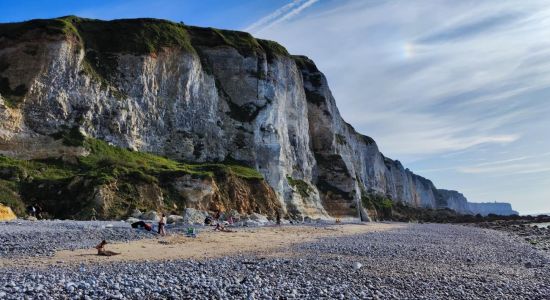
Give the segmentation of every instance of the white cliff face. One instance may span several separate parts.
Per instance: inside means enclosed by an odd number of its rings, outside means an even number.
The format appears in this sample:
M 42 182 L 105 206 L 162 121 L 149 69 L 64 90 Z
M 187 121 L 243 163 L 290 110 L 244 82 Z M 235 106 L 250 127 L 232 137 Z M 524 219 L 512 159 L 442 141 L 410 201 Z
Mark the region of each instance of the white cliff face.
M 468 208 L 472 214 L 479 214 L 485 216 L 490 214 L 501 215 L 517 215 L 520 214 L 516 211 L 514 211 L 509 203 L 488 202 L 484 203 L 472 203 L 468 203 Z
M 430 181 L 405 170 L 399 162 L 384 157 L 373 140 L 358 133 L 341 118 L 324 75 L 318 71 L 313 62 L 303 56 L 295 59 L 302 70 L 309 109 L 308 114 L 312 147 L 316 160 L 316 175 L 314 181 L 321 193 L 321 199 L 325 206 L 330 207 L 329 212 L 352 214 L 359 205 L 362 193 L 371 193 L 382 194 L 396 201 L 402 202 L 415 207 L 437 208 L 436 198 L 437 194 L 435 187 Z
M 464 195 L 456 191 L 445 190 L 439 189 L 438 192 L 442 198 L 442 202 L 445 206 L 445 207 L 453 210 L 459 213 L 466 214 L 472 214 L 472 210 L 471 212 L 468 201 Z
M 87 56 L 100 50 L 87 48 L 87 42 L 70 36 L 49 36 L 38 34 L 42 38 L 17 40 L 0 37 L 0 79 L 9 78 L 9 86 L 0 92 L 0 154 L 28 158 L 41 158 L 49 156 L 86 155 L 82 150 L 64 146 L 49 136 L 64 129 L 77 127 L 86 134 L 121 147 L 163 155 L 173 159 L 191 162 L 231 161 L 254 167 L 264 175 L 266 182 L 274 189 L 283 208 L 292 216 L 333 217 L 367 217 L 361 211 L 361 197 L 366 193 L 380 194 L 415 207 L 447 207 L 466 211 L 464 207 L 444 203 L 449 197 L 440 197 L 432 182 L 414 174 L 399 163 L 383 156 L 373 140 L 358 133 L 342 119 L 324 76 L 309 59 L 281 53 L 271 53 L 264 41 L 253 40 L 253 51 L 233 44 L 215 45 L 193 44 L 194 50 L 180 47 L 164 47 L 153 53 L 102 53 L 108 60 L 102 60 L 93 69 Z M 208 183 L 201 193 L 201 184 L 183 180 L 177 190 L 202 198 L 212 194 Z M 221 34 L 209 29 L 189 29 L 194 37 L 202 32 Z M 20 84 L 28 89 L 23 96 L 17 96 L 15 90 Z M 96 70 L 110 63 L 108 76 Z M 39 46 L 36 51 L 25 51 L 30 45 Z

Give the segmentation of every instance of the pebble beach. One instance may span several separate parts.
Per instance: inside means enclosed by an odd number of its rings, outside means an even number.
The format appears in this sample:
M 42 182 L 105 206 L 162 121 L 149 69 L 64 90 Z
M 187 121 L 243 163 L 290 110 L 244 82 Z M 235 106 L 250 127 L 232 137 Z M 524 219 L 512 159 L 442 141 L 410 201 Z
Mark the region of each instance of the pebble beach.
M 517 237 L 504 232 L 467 226 L 442 224 L 374 223 L 363 225 L 322 225 L 270 227 L 254 229 L 236 229 L 231 233 L 214 232 L 205 227 L 197 239 L 182 236 L 183 229 L 172 228 L 170 237 L 161 238 L 150 232 L 131 229 L 128 224 L 113 222 L 48 221 L 28 222 L 0 223 L 0 299 L 550 299 L 550 255 Z M 115 249 L 123 252 L 114 260 L 88 261 L 79 257 L 86 255 L 93 259 L 93 246 L 101 239 L 109 239 Z M 125 256 L 146 247 L 152 252 L 164 253 L 161 247 L 170 248 L 165 257 L 152 255 L 145 259 L 138 256 L 126 261 Z M 205 252 L 218 248 L 223 249 L 205 257 L 193 256 L 193 252 Z M 66 260 L 60 261 L 57 255 L 65 252 Z M 254 235 L 261 245 L 254 245 Z M 240 239 L 247 239 L 248 243 L 238 243 Z

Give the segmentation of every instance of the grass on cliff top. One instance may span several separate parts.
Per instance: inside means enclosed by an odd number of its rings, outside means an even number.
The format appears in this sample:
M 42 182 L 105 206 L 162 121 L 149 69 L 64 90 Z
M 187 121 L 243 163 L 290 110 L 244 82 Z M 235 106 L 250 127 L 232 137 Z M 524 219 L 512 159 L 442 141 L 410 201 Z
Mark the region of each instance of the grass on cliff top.
M 174 47 L 195 52 L 195 46 L 204 47 L 218 47 L 223 46 L 235 48 L 242 54 L 248 55 L 264 51 L 270 55 L 289 55 L 285 48 L 276 42 L 257 39 L 247 32 L 190 26 L 165 20 L 150 18 L 122 19 L 107 21 L 69 16 L 52 19 L 37 19 L 24 22 L 0 24 L 0 37 L 5 37 L 9 39 L 19 39 L 30 33 L 44 34 L 48 35 L 71 34 L 79 38 L 86 48 L 105 53 L 123 53 L 140 55 L 158 52 L 162 47 Z
M 117 55 L 121 54 L 140 55 L 154 55 L 164 48 L 174 48 L 198 55 L 206 71 L 212 70 L 208 60 L 202 53 L 205 48 L 229 47 L 235 49 L 244 57 L 265 54 L 268 61 L 272 63 L 276 56 L 290 56 L 285 48 L 276 42 L 257 39 L 247 32 L 190 26 L 165 20 L 148 18 L 130 19 L 123 19 L 107 21 L 68 16 L 52 19 L 39 19 L 16 23 L 8 23 L 0 24 L 0 46 L 14 40 L 21 40 L 34 42 L 45 38 L 59 38 L 64 36 L 78 41 L 78 45 L 86 50 L 82 66 L 84 72 L 104 88 L 110 88 L 112 95 L 120 99 L 124 99 L 126 94 L 123 90 L 119 90 L 118 85 L 119 72 Z M 27 93 L 26 86 L 18 86 L 13 90 L 9 89 L 9 84 L 6 79 L 0 78 L 0 92 L 11 107 L 16 107 L 21 98 Z M 6 68 L 0 61 L 0 68 Z

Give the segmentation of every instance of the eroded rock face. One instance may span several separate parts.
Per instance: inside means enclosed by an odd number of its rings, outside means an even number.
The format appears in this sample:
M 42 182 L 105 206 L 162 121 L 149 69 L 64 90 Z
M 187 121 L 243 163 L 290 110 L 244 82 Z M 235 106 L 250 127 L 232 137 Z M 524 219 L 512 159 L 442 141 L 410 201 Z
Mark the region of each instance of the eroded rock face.
M 455 211 L 459 213 L 466 214 L 477 214 L 472 211 L 466 198 L 464 195 L 456 191 L 447 190 L 439 189 L 438 192 L 441 197 L 441 205 L 446 205 L 446 207 Z
M 234 209 L 243 213 L 282 210 L 293 216 L 330 217 L 361 216 L 361 196 L 365 193 L 376 193 L 416 207 L 451 207 L 438 194 L 432 182 L 414 174 L 399 163 L 383 156 L 372 139 L 358 133 L 342 119 L 324 76 L 308 58 L 291 56 L 280 46 L 272 42 L 257 40 L 245 33 L 190 27 L 159 20 L 146 19 L 104 22 L 68 17 L 63 21 L 49 20 L 48 26 L 62 26 L 62 31 L 48 30 L 33 23 L 24 23 L 0 30 L 0 78 L 3 84 L 0 96 L 0 154 L 23 158 L 61 157 L 86 154 L 83 150 L 58 143 L 50 136 L 63 129 L 77 127 L 88 136 L 104 140 L 120 147 L 159 154 L 173 159 L 194 162 L 212 162 L 235 161 L 255 168 L 265 177 L 265 181 L 243 182 L 236 179 L 217 181 L 182 176 L 171 181 L 172 188 L 186 201 L 186 205 L 198 209 Z M 166 39 L 143 45 L 141 40 L 110 44 L 101 42 L 106 34 L 116 35 L 118 30 L 135 30 L 146 33 L 150 25 L 163 26 L 175 32 L 166 32 Z M 137 192 L 162 202 L 162 192 L 148 186 Z M 110 192 L 101 189 L 96 192 L 106 199 Z

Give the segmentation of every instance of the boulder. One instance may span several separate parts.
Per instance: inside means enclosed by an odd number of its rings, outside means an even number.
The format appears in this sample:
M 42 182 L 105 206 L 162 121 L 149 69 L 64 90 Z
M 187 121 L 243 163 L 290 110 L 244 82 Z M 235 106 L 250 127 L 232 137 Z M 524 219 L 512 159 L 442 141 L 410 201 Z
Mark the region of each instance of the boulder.
M 204 221 L 208 214 L 207 212 L 202 211 L 191 208 L 187 208 L 184 210 L 183 217 L 183 222 L 187 224 L 204 224 Z
M 242 219 L 241 218 L 241 216 L 238 211 L 234 210 L 230 210 L 229 212 L 225 213 L 225 217 L 228 221 L 230 219 L 228 218 L 233 218 L 234 221 Z
M 139 218 L 141 217 L 143 213 L 139 210 L 138 209 L 134 209 L 131 214 L 131 217 L 134 218 Z
M 269 221 L 266 216 L 256 213 L 254 213 L 248 216 L 249 221 L 250 220 L 255 221 L 259 223 L 268 223 Z
M 155 211 L 148 211 L 150 212 L 143 213 L 140 217 L 140 219 L 145 220 L 155 221 L 156 222 L 160 220 L 160 215 Z
M 175 215 L 169 215 L 167 218 L 167 223 L 170 224 L 178 223 L 182 223 L 184 218 L 183 216 Z
M 270 223 L 266 216 L 256 213 L 254 213 L 242 218 L 241 217 L 242 223 L 243 225 L 251 227 L 264 226 Z
M 16 215 L 14 213 L 10 207 L 0 204 L 0 221 L 9 221 L 17 219 Z

